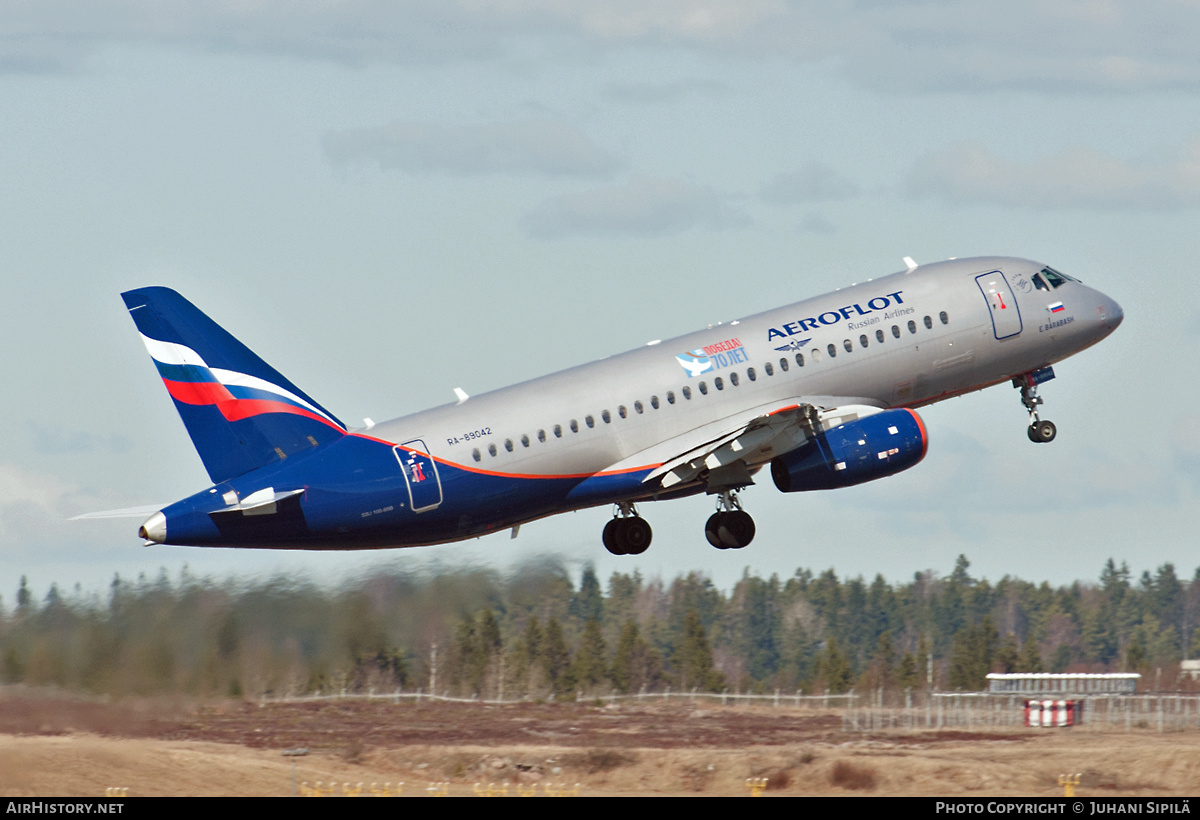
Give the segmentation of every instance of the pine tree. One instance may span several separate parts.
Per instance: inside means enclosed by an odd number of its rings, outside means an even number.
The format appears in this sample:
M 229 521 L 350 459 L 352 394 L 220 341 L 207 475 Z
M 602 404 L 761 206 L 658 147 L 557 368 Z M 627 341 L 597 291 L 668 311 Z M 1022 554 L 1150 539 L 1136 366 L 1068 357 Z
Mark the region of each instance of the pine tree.
M 641 634 L 637 624 L 631 620 L 627 620 L 623 625 L 609 673 L 611 680 L 618 691 L 626 694 L 645 690 L 650 691 L 657 689 L 663 682 L 663 663 L 660 655 Z
M 585 625 L 573 663 L 573 672 L 575 683 L 584 692 L 593 690 L 607 679 L 607 648 L 601 631 L 599 619 L 589 619 Z
M 686 613 L 684 625 L 684 637 L 682 645 L 676 656 L 675 664 L 679 674 L 681 688 L 717 692 L 724 686 L 724 677 L 716 670 L 710 645 L 698 611 L 694 607 Z
M 542 655 L 543 669 L 552 691 L 557 698 L 570 697 L 574 692 L 574 682 L 571 670 L 571 658 L 558 619 L 551 617 L 547 623 L 545 631 Z
M 580 622 L 585 623 L 590 620 L 603 621 L 604 607 L 603 594 L 593 565 L 589 564 L 583 568 L 579 590 L 572 595 L 569 607 L 570 614 Z
M 831 693 L 840 694 L 848 691 L 851 683 L 851 668 L 849 660 L 841 649 L 835 636 L 831 635 L 817 661 L 817 679 L 824 684 L 825 688 Z
M 1026 634 L 1025 640 L 1022 646 L 1018 660 L 1018 672 L 1025 673 L 1042 673 L 1044 669 L 1039 649 L 1031 632 Z

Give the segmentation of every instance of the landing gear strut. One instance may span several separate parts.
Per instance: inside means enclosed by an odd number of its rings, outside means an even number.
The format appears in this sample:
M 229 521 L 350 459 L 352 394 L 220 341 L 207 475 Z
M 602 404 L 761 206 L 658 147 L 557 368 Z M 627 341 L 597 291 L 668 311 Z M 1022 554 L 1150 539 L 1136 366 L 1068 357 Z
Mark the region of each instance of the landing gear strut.
M 639 516 L 632 502 L 618 502 L 613 519 L 606 524 L 603 530 L 602 539 L 607 550 L 614 555 L 637 555 L 643 553 L 649 547 L 652 537 L 651 526 Z
M 1040 419 L 1036 408 L 1045 401 L 1037 395 L 1037 388 L 1040 383 L 1054 377 L 1052 368 L 1042 368 L 1044 369 L 1023 375 L 1013 380 L 1014 386 L 1020 387 L 1022 403 L 1031 415 L 1027 432 L 1029 439 L 1036 443 L 1048 443 L 1056 437 L 1056 428 L 1052 421 Z
M 717 502 L 717 511 L 708 520 L 705 527 L 705 535 L 710 544 L 718 549 L 740 549 L 748 545 L 753 539 L 756 529 L 752 517 L 742 509 L 737 496 L 737 490 L 727 488 L 721 492 Z

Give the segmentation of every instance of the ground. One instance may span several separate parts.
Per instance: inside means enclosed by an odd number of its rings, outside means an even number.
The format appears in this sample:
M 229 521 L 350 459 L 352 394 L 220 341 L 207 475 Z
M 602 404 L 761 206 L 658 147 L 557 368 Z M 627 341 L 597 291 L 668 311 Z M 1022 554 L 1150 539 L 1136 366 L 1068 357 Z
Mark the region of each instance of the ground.
M 477 785 L 509 783 L 509 790 L 579 788 L 580 795 L 745 795 L 748 778 L 767 777 L 767 795 L 1018 796 L 1061 797 L 1058 775 L 1081 772 L 1080 796 L 1186 796 L 1200 794 L 1200 734 L 1196 730 L 1159 733 L 1150 728 L 1115 731 L 1086 728 L 845 732 L 836 710 L 733 706 L 681 701 L 601 706 L 595 703 L 485 705 L 435 702 L 329 701 L 294 703 L 224 702 L 202 705 L 143 700 L 100 702 L 27 692 L 0 694 L 0 796 L 104 796 L 106 787 L 127 787 L 129 795 L 288 795 L 305 784 L 337 784 L 334 794 L 363 783 L 363 791 L 403 782 L 403 796 L 423 796 L 432 783 L 445 783 L 451 795 L 472 795 Z M 284 756 L 285 750 L 307 749 L 303 756 Z

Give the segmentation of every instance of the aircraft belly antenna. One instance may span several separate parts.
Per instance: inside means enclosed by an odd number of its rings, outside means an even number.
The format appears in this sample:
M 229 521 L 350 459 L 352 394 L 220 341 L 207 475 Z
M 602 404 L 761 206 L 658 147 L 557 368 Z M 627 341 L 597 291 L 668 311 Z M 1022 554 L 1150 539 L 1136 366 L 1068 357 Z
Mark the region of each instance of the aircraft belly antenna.
M 907 270 L 910 272 L 918 267 L 918 263 L 914 261 L 910 256 L 906 256 L 902 259 L 906 265 Z
M 469 395 L 459 387 L 454 388 L 454 392 L 458 400 L 456 404 L 461 404 L 466 401 L 469 397 Z

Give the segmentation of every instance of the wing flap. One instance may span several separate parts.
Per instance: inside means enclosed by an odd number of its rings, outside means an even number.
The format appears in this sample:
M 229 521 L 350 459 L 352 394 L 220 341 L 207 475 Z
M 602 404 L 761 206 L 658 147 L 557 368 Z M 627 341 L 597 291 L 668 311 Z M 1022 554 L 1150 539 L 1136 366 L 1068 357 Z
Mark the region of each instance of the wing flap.
M 759 406 L 694 429 L 635 454 L 610 467 L 607 471 L 618 471 L 646 464 L 659 465 L 643 478 L 643 484 L 658 485 L 662 490 L 674 489 L 718 473 L 727 477 L 719 486 L 750 484 L 749 472 L 775 457 L 802 446 L 812 435 L 858 418 L 879 412 L 883 406 L 874 399 L 855 397 L 808 396 L 797 397 Z

